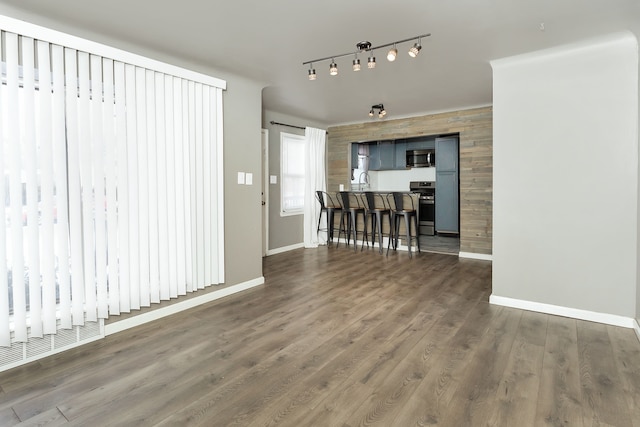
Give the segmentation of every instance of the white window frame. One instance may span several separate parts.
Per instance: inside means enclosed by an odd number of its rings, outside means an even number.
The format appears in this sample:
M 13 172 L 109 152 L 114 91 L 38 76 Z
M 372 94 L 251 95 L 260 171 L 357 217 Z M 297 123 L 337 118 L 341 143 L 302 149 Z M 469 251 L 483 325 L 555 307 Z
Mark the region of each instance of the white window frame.
M 304 153 L 304 145 L 306 140 L 305 136 L 281 132 L 280 137 L 280 195 L 280 216 L 285 216 L 304 215 L 304 180 L 306 177 Z M 299 176 L 299 174 L 289 173 L 289 170 L 287 158 L 287 144 L 299 144 L 303 149 L 302 154 L 299 159 L 295 159 L 296 164 L 291 166 L 302 168 L 302 205 L 295 208 L 286 208 L 285 186 L 288 181 L 288 175 Z

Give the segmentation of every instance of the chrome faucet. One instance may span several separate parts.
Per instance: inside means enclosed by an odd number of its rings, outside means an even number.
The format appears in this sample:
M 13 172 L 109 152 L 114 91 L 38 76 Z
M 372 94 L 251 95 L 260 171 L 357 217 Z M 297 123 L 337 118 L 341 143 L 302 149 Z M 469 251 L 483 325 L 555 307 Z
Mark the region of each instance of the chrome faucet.
M 369 176 L 367 172 L 365 172 L 367 171 L 360 173 L 358 181 L 358 187 L 360 191 L 369 187 Z M 364 177 L 364 184 L 362 181 L 363 175 Z

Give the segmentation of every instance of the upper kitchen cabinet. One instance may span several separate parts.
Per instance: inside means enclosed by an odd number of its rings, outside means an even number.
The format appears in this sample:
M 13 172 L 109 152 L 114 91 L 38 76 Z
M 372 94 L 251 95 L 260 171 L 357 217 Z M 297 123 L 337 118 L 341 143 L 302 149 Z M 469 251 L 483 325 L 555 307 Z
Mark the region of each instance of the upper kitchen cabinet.
M 395 143 L 395 160 L 394 169 L 406 169 L 406 157 L 407 143 L 403 140 L 397 140 Z
M 395 169 L 396 165 L 395 150 L 395 140 L 388 140 L 370 144 L 369 151 L 370 149 L 370 158 L 369 169 L 374 171 Z
M 435 142 L 436 158 L 436 167 L 435 224 L 436 232 L 441 233 L 446 233 L 459 234 L 459 172 L 458 168 L 459 160 L 459 145 L 457 136 L 436 138 Z

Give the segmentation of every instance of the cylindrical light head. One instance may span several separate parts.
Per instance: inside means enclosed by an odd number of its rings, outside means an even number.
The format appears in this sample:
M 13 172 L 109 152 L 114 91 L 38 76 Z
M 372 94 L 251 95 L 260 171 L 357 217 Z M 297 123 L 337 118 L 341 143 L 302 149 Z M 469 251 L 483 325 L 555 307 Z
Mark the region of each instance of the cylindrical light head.
M 422 47 L 420 43 L 418 42 L 417 41 L 409 50 L 409 52 L 408 52 L 410 56 L 415 58 L 419 53 Z
M 356 59 L 353 60 L 353 71 L 360 71 L 361 67 L 360 60 L 356 58 Z
M 376 61 L 374 56 L 370 56 L 368 59 L 368 61 L 367 65 L 369 69 L 371 69 L 375 68 L 376 64 Z
M 395 48 L 395 44 L 394 47 L 391 49 L 389 51 L 387 55 L 387 60 L 391 62 L 395 60 L 397 55 L 397 49 Z
M 316 73 L 315 69 L 311 68 L 308 71 L 308 79 L 312 81 L 315 80 L 316 80 Z
M 372 117 L 373 117 L 374 113 L 373 107 L 369 112 L 369 116 Z
M 330 65 L 330 75 L 334 76 L 338 74 L 338 70 L 337 65 L 332 58 L 332 61 Z

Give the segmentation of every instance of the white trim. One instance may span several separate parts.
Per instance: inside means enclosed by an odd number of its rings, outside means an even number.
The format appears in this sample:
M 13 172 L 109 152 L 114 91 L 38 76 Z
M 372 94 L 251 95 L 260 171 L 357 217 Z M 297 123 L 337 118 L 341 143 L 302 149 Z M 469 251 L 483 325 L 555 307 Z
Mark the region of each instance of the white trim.
M 634 319 L 633 324 L 633 328 L 639 341 L 640 341 L 640 325 L 638 322 L 638 320 Z
M 267 256 L 269 256 L 301 248 L 305 247 L 303 242 L 295 244 L 283 247 L 270 250 L 267 251 Z
M 263 245 L 263 256 L 267 256 L 269 251 L 269 187 L 270 183 L 269 178 L 270 173 L 269 168 L 269 130 L 263 128 L 261 131 L 261 138 L 262 140 L 261 149 L 264 150 L 262 166 L 263 170 L 262 184 L 263 198 L 264 204 L 262 209 L 263 219 L 263 236 L 264 240 Z
M 635 329 L 637 322 L 632 318 L 612 314 L 595 312 L 591 311 L 536 302 L 516 299 L 498 296 L 492 294 L 488 300 L 492 304 L 521 309 L 583 320 L 590 321 L 616 326 Z
M 196 307 L 227 296 L 232 295 L 257 286 L 264 284 L 264 277 L 261 277 L 202 295 L 202 296 L 193 298 L 164 307 L 120 321 L 105 325 L 104 332 L 106 336 L 117 333 L 170 315 Z
M 480 260 L 492 261 L 492 254 L 483 254 L 467 252 L 459 252 L 458 256 L 461 258 L 475 259 Z
M 5 16 L 0 14 L 0 26 L 3 30 L 27 36 L 82 51 L 146 68 L 213 86 L 222 89 L 226 89 L 226 81 L 193 71 L 159 61 L 119 49 L 61 32 Z

